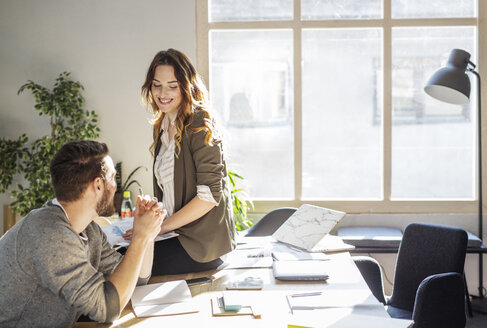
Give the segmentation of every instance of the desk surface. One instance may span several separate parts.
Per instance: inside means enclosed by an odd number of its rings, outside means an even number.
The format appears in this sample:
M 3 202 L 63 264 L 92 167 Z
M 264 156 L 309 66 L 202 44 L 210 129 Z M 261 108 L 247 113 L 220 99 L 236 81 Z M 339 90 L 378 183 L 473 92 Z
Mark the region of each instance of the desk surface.
M 372 316 L 378 318 L 389 318 L 383 306 L 374 298 L 348 253 L 338 253 L 330 256 L 328 273 L 330 277 L 327 282 L 281 282 L 275 279 L 271 268 L 243 269 L 226 269 L 180 275 L 160 276 L 153 276 L 148 283 L 155 283 L 209 276 L 215 278 L 212 283 L 190 286 L 193 300 L 198 303 L 199 313 L 170 316 L 164 316 L 144 318 L 138 318 L 134 315 L 130 302 L 122 312 L 120 318 L 111 325 L 94 323 L 76 323 L 75 327 L 200 327 L 286 327 L 291 323 L 309 322 L 312 312 L 320 318 L 320 326 L 329 327 L 323 320 L 335 323 L 344 318 L 350 319 L 350 314 Z M 221 294 L 229 280 L 238 278 L 242 279 L 249 276 L 260 277 L 264 283 L 263 289 L 259 291 L 240 291 L 252 299 L 253 304 L 262 315 L 262 319 L 255 319 L 249 316 L 213 317 L 211 311 L 210 298 Z M 324 290 L 332 298 L 348 297 L 354 301 L 355 306 L 314 311 L 304 310 L 291 312 L 285 296 L 296 292 Z M 367 301 L 367 305 L 359 305 Z M 408 327 L 406 323 L 400 327 Z M 332 325 L 334 327 L 345 327 Z M 390 327 L 393 325 L 384 325 Z

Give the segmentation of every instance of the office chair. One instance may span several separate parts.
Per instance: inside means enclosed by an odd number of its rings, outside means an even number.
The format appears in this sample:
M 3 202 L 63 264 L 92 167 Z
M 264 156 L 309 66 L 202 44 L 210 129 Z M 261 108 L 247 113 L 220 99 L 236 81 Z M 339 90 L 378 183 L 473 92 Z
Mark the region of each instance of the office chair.
M 412 223 L 406 227 L 399 249 L 396 265 L 392 295 L 388 299 L 384 297 L 381 272 L 377 262 L 372 259 L 368 262 L 366 257 L 358 257 L 355 262 L 370 289 L 379 301 L 385 304 L 387 311 L 392 318 L 413 319 L 415 328 L 433 328 L 437 327 L 448 328 L 464 327 L 466 322 L 465 309 L 465 289 L 463 273 L 468 236 L 463 229 L 445 226 L 419 223 Z
M 246 236 L 271 236 L 297 209 L 298 208 L 287 207 L 283 207 L 272 210 L 263 217 L 254 225 L 248 229 Z

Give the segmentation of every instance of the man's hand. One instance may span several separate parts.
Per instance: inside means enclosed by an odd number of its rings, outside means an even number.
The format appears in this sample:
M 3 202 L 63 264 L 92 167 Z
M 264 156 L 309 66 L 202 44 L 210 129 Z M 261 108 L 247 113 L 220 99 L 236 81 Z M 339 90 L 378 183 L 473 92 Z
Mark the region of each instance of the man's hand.
M 151 241 L 159 234 L 161 225 L 167 213 L 162 207 L 162 203 L 158 202 L 156 197 L 151 198 L 147 195 L 143 196 L 139 195 L 137 198 L 136 209 L 133 228 L 126 231 L 123 235 L 124 239 L 130 240 L 138 234 L 142 237 L 148 237 Z

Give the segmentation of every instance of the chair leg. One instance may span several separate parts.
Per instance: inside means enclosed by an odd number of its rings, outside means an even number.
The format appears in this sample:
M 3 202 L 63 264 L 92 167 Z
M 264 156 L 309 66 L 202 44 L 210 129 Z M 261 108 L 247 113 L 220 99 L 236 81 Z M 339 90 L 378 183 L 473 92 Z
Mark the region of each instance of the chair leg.
M 468 316 L 471 318 L 473 317 L 472 307 L 471 306 L 470 297 L 466 280 L 465 274 L 463 274 L 465 289 L 465 296 Z

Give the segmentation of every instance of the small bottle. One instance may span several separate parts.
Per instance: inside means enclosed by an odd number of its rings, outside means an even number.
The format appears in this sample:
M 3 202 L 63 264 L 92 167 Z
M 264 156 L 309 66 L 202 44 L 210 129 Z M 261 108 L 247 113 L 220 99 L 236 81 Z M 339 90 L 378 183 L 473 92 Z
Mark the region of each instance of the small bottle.
M 131 197 L 131 192 L 127 190 L 123 192 L 123 197 L 121 207 L 121 216 L 122 218 L 126 218 L 131 217 L 133 212 L 135 209 L 132 204 Z

